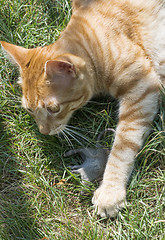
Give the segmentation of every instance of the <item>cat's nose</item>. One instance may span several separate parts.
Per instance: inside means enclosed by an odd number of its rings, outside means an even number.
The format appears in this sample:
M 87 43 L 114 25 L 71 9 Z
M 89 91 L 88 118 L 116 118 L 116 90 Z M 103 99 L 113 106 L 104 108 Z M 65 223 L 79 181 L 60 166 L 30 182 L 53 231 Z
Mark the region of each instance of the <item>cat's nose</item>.
M 45 135 L 49 135 L 50 131 L 50 129 L 46 127 L 40 126 L 39 129 L 40 133 Z
M 40 131 L 41 133 L 41 134 L 45 135 L 49 135 L 50 131 L 44 131 L 46 130 L 42 131 L 44 130 Z
M 44 135 L 49 135 L 50 131 L 51 130 L 43 129 L 39 131 L 41 132 L 40 133 Z

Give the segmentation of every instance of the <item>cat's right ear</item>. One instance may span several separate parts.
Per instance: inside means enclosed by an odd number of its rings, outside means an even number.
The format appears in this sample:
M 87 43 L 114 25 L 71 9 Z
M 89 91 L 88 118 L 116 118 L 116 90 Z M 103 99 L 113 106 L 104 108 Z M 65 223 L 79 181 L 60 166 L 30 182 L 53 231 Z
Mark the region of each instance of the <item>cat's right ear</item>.
M 57 60 L 48 60 L 45 64 L 45 70 L 46 74 L 48 77 L 50 83 L 54 85 L 59 89 L 64 89 L 71 87 L 76 77 L 76 70 L 74 64 L 72 64 L 69 62 Z
M 2 47 L 6 52 L 19 67 L 22 68 L 26 65 L 27 58 L 29 51 L 30 50 L 19 46 L 18 46 L 2 41 L 0 41 L 0 42 L 2 46 Z

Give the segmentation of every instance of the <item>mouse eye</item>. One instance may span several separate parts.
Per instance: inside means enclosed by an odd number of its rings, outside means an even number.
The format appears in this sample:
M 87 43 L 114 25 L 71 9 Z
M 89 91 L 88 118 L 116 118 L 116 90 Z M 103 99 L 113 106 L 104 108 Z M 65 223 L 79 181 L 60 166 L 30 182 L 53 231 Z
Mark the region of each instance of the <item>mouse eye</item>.
M 58 103 L 57 105 L 49 106 L 47 106 L 47 110 L 49 114 L 59 113 L 58 112 L 60 111 L 60 107 Z

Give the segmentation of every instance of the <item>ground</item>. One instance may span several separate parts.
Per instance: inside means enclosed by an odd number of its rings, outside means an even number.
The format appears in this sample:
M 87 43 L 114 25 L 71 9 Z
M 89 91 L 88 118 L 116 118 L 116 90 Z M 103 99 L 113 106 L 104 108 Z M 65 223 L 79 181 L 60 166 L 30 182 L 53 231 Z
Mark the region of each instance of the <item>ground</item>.
M 98 134 L 106 127 L 115 128 L 117 123 L 117 102 L 108 97 L 104 98 L 100 97 L 92 100 L 89 104 L 75 114 L 72 119 L 70 125 L 77 128 L 71 129 L 83 135 L 79 136 L 74 133 L 69 138 L 69 142 L 64 138 L 58 138 L 54 136 L 44 136 L 40 134 L 34 121 L 21 107 L 21 91 L 16 81 L 19 75 L 17 70 L 4 56 L 0 49 L 0 177 L 0 239 L 4 240 L 15 239 L 74 239 L 105 240 L 110 239 L 114 240 L 143 239 L 165 239 L 164 231 L 165 225 L 165 147 L 165 96 L 163 92 L 159 112 L 153 124 L 153 130 L 141 151 L 138 155 L 134 170 L 128 188 L 126 209 L 119 213 L 117 219 L 101 219 L 95 215 L 91 201 L 93 193 L 99 183 L 92 183 L 84 189 L 79 176 L 71 173 L 68 166 L 76 164 L 80 160 L 74 156 L 69 158 L 64 158 L 62 154 L 73 147 L 93 146 Z M 9 42 L 26 47 L 44 46 L 55 41 L 68 22 L 71 14 L 70 2 L 59 0 L 27 0 L 23 1 L 15 0 L 0 0 L 0 39 Z M 112 144 L 112 135 L 103 139 L 103 143 L 110 148 Z

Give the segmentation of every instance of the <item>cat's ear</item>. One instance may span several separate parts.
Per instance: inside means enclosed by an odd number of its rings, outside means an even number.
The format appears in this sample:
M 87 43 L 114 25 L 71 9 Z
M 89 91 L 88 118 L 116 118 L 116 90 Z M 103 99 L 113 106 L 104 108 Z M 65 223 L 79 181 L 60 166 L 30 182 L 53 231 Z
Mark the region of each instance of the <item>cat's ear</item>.
M 14 62 L 22 68 L 23 67 L 26 65 L 27 56 L 29 52 L 29 49 L 28 49 L 18 46 L 2 41 L 0 42 L 4 50 L 7 52 Z
M 77 74 L 76 71 L 75 65 L 69 62 L 58 60 L 48 60 L 45 65 L 45 69 L 46 75 L 47 75 L 50 82 L 50 83 L 55 85 L 58 87 L 67 88 L 71 86 L 72 86 L 74 80 L 75 80 Z

